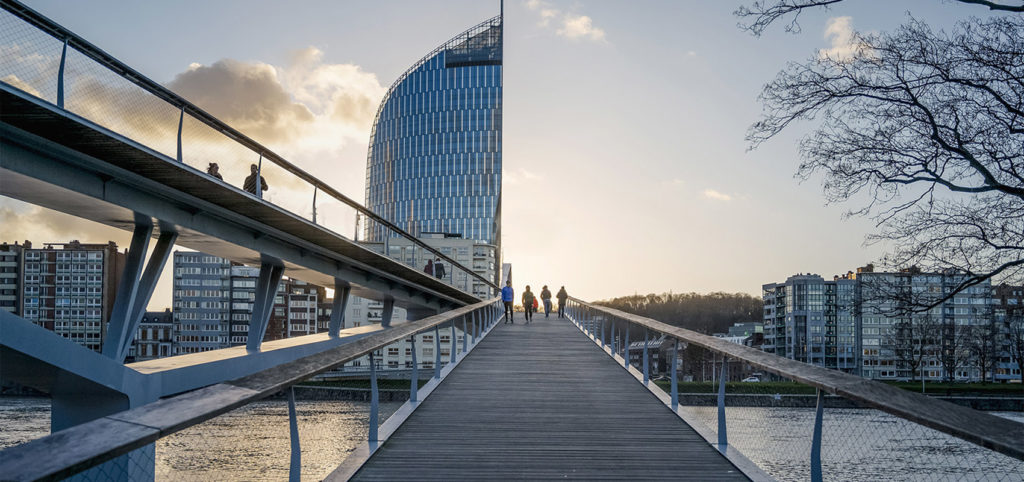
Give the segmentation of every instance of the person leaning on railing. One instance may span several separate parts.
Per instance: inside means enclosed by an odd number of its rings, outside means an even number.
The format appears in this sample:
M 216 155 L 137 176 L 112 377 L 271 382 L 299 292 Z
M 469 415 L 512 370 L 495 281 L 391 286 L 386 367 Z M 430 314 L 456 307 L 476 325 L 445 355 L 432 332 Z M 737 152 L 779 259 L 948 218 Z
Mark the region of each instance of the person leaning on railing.
M 257 192 L 257 178 L 260 185 L 260 191 L 268 191 L 268 186 L 263 176 L 258 174 L 258 166 L 255 164 L 251 164 L 251 174 L 245 178 L 243 186 L 244 190 L 260 197 L 262 197 L 260 192 Z

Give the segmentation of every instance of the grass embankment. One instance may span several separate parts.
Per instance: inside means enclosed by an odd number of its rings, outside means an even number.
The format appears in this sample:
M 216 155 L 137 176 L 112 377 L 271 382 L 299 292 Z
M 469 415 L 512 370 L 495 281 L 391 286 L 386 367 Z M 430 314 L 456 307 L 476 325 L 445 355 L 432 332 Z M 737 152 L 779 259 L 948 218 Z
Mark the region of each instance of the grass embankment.
M 926 394 L 932 395 L 949 396 L 1024 396 L 1024 388 L 1021 384 L 965 383 L 937 383 L 929 382 L 925 384 Z M 814 387 L 795 382 L 762 382 L 756 383 L 726 382 L 726 394 L 764 394 L 768 395 L 781 394 L 813 395 L 817 392 Z M 710 382 L 678 382 L 678 389 L 680 393 L 717 393 L 718 385 Z M 921 392 L 921 382 L 884 382 L 897 387 L 919 393 Z M 654 382 L 666 392 L 670 391 L 670 380 Z

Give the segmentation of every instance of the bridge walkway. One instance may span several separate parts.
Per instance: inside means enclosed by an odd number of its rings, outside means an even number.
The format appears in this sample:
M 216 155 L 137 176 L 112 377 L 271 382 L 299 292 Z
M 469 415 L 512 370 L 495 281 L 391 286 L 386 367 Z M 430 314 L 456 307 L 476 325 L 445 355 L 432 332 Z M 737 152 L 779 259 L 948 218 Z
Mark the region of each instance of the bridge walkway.
M 520 312 L 515 324 L 501 324 L 484 339 L 355 475 L 353 480 L 560 479 L 650 480 L 655 479 L 748 480 L 743 474 L 627 372 L 613 361 L 569 321 L 541 315 L 526 326 Z

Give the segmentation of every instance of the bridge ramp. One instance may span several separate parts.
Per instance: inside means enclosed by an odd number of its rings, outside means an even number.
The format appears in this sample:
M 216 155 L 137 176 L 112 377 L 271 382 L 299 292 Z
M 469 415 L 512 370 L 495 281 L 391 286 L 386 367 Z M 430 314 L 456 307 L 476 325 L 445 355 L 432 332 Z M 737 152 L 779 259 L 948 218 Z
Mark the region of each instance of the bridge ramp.
M 568 321 L 541 315 L 527 326 L 519 313 L 515 324 L 503 324 L 487 336 L 354 476 L 354 480 L 562 479 L 601 480 L 748 480 L 731 463 Z

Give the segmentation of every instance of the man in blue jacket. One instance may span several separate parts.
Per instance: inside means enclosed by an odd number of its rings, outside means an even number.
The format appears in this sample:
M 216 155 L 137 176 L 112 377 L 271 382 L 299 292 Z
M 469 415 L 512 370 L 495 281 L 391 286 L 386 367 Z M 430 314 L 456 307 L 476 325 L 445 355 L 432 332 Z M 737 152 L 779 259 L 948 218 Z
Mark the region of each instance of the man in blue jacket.
M 506 286 L 502 288 L 501 292 L 505 310 L 505 323 L 514 323 L 513 309 L 514 297 L 514 291 L 511 285 L 511 281 L 510 280 L 506 282 Z

